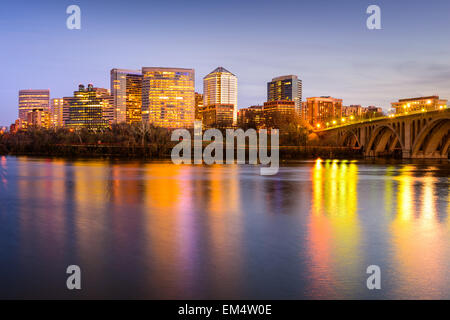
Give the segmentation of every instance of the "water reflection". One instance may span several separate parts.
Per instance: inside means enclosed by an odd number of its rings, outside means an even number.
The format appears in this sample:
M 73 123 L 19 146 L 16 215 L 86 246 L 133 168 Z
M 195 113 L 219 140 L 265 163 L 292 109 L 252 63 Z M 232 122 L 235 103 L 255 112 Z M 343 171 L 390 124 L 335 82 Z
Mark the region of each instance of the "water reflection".
M 8 291 L 0 288 L 0 297 L 70 297 L 61 285 L 65 283 L 65 267 L 75 263 L 83 267 L 83 280 L 90 285 L 79 296 L 90 298 L 341 298 L 450 298 L 450 253 L 449 182 L 447 166 L 439 165 L 388 163 L 384 164 L 339 160 L 321 160 L 285 165 L 276 177 L 260 176 L 255 166 L 178 166 L 167 163 L 50 160 L 1 157 L 0 162 L 0 240 L 2 244 L 1 259 L 9 263 L 0 266 L 0 275 Z M 366 290 L 366 267 L 372 264 L 381 265 L 383 273 L 383 291 L 377 293 Z
M 440 222 L 437 207 L 438 202 L 435 187 L 439 179 L 432 176 L 436 168 L 428 168 L 423 175 L 414 177 L 415 166 L 405 166 L 397 177 L 398 185 L 398 214 L 391 226 L 392 242 L 394 249 L 393 255 L 395 260 L 396 268 L 399 272 L 400 284 L 396 289 L 397 293 L 404 292 L 405 297 L 412 298 L 424 298 L 435 299 L 448 297 L 448 282 L 449 278 L 448 269 L 450 256 L 449 243 L 441 239 L 448 237 L 448 230 Z M 417 291 L 416 288 L 427 288 L 426 292 Z
M 317 292 L 320 296 L 324 296 L 323 290 L 327 290 L 325 296 L 335 296 L 339 291 L 341 295 L 346 291 L 351 289 L 349 285 L 360 272 L 362 268 L 360 258 L 360 228 L 357 214 L 358 200 L 357 187 L 358 177 L 356 164 L 346 161 L 323 161 L 318 159 L 312 170 L 311 179 L 313 186 L 313 201 L 310 222 L 309 254 L 313 263 L 310 265 L 313 283 L 311 289 L 313 293 Z M 351 260 L 347 259 L 349 256 L 355 257 Z

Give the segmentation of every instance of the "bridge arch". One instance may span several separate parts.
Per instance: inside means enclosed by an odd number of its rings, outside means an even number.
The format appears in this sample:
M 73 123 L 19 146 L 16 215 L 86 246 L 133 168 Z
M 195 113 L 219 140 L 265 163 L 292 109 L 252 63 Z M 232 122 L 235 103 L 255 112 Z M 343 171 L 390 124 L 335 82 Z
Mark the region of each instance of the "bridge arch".
M 385 154 L 393 154 L 395 149 L 400 148 L 403 152 L 404 146 L 402 140 L 397 130 L 393 128 L 390 124 L 383 124 L 375 127 L 367 144 L 365 151 L 366 156 L 377 156 Z
M 350 147 L 361 147 L 360 139 L 358 138 L 357 131 L 356 133 L 354 129 L 348 129 L 350 130 L 345 130 L 341 133 L 340 142 L 339 144 L 343 146 Z
M 413 144 L 412 151 L 412 158 L 447 158 L 449 153 L 450 145 L 450 116 L 445 118 L 442 118 L 428 121 L 426 126 L 424 126 L 418 134 Z

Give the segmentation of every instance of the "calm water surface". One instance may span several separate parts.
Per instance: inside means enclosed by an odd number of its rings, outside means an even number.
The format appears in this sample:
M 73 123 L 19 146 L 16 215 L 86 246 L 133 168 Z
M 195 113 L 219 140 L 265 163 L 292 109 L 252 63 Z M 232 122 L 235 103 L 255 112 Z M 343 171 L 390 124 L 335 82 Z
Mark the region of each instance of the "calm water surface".
M 88 161 L 0 157 L 0 298 L 163 298 L 186 299 L 196 298 L 227 299 L 250 298 L 254 299 L 383 298 L 450 298 L 450 166 L 448 161 L 416 164 L 354 161 L 305 161 L 284 165 L 277 176 L 260 176 L 258 166 L 178 166 L 167 163 Z M 77 292 L 66 290 L 66 267 L 73 263 L 82 268 L 82 290 Z M 370 292 L 366 287 L 366 267 L 375 264 L 382 269 L 382 290 Z

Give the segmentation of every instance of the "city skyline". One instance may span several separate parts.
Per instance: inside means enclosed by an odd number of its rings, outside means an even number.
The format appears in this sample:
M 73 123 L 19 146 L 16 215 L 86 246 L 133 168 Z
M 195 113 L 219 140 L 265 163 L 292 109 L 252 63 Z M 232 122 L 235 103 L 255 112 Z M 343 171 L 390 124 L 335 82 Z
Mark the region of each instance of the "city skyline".
M 264 117 L 263 126 L 274 127 L 273 119 L 288 116 L 295 122 L 294 114 L 298 115 L 301 120 L 317 129 L 332 126 L 351 121 L 388 115 L 390 117 L 415 111 L 424 112 L 447 108 L 447 99 L 439 100 L 439 96 L 416 97 L 403 98 L 396 102 L 392 102 L 387 114 L 380 106 L 344 105 L 342 99 L 327 96 L 309 97 L 302 101 L 302 80 L 295 75 L 277 76 L 267 83 L 267 101 L 262 104 L 238 109 L 244 113 L 244 117 L 238 116 L 237 104 L 238 88 L 238 80 L 235 75 L 220 65 L 203 78 L 203 93 L 195 92 L 195 70 L 184 68 L 156 67 L 142 67 L 142 71 L 116 68 L 110 70 L 110 89 L 96 87 L 92 84 L 88 84 L 87 91 L 82 83 L 72 97 L 50 98 L 50 90 L 35 89 L 27 90 L 19 90 L 19 117 L 11 126 L 14 130 L 25 129 L 29 125 L 48 127 L 74 126 L 73 120 L 79 126 L 92 128 L 95 121 L 109 126 L 115 123 L 135 124 L 143 122 L 166 128 L 188 128 L 193 126 L 194 119 L 203 120 L 206 127 L 226 127 L 252 124 L 260 129 L 257 118 Z M 90 98 L 78 102 L 79 94 Z M 248 115 L 252 119 L 245 119 Z M 261 108 L 258 112 L 255 107 Z M 249 109 L 254 110 L 248 114 Z
M 365 25 L 367 3 L 353 1 L 337 4 L 287 2 L 283 9 L 264 1 L 257 6 L 252 2 L 227 4 L 199 2 L 200 12 L 187 4 L 175 1 L 177 10 L 170 11 L 168 4 L 133 4 L 126 8 L 124 20 L 119 27 L 113 24 L 123 8 L 116 3 L 78 1 L 83 17 L 82 30 L 68 30 L 65 25 L 67 3 L 44 1 L 38 4 L 28 3 L 20 8 L 20 2 L 5 4 L 5 10 L 0 15 L 2 23 L 0 34 L 8 45 L 0 54 L 0 58 L 9 62 L 3 70 L 14 75 L 9 79 L 1 80 L 0 105 L 2 109 L 0 124 L 6 125 L 16 120 L 17 90 L 29 88 L 48 88 L 52 90 L 51 98 L 68 96 L 79 83 L 93 83 L 99 87 L 108 88 L 109 79 L 106 71 L 117 67 L 135 69 L 147 65 L 161 65 L 190 67 L 196 70 L 196 92 L 201 91 L 201 77 L 218 65 L 225 66 L 239 77 L 239 109 L 264 102 L 266 82 L 277 75 L 296 74 L 304 82 L 303 97 L 332 96 L 342 98 L 346 104 L 376 105 L 388 109 L 392 101 L 405 97 L 439 95 L 443 97 L 450 97 L 449 68 L 446 58 L 450 51 L 443 32 L 449 23 L 445 16 L 450 4 L 443 1 L 436 1 L 432 10 L 425 3 L 400 1 L 396 3 L 377 1 L 382 10 L 382 30 L 369 31 Z M 212 13 L 217 18 L 211 30 L 204 28 L 204 16 Z M 167 16 L 174 17 L 173 25 L 163 31 L 160 27 Z M 152 20 L 140 19 L 147 12 L 157 12 L 159 16 Z M 185 13 L 193 13 L 193 19 L 186 21 Z M 228 29 L 224 28 L 230 16 L 233 20 Z M 219 35 L 223 41 L 219 43 L 213 39 Z M 121 46 L 115 45 L 117 38 L 123 42 Z M 320 14 L 321 24 L 314 23 Z M 95 56 L 91 55 L 92 47 L 97 51 Z M 277 32 L 282 26 L 284 34 Z

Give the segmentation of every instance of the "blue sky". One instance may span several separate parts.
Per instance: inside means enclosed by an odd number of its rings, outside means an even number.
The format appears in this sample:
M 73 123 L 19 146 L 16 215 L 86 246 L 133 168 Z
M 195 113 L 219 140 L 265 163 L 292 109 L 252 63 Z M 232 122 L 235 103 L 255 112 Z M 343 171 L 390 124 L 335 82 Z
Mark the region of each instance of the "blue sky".
M 3 1 L 0 13 L 0 57 L 2 73 L 0 80 L 0 125 L 11 124 L 17 117 L 17 96 L 20 89 L 50 89 L 52 97 L 70 96 L 79 83 L 92 83 L 96 86 L 109 88 L 109 69 L 114 68 L 138 69 L 144 66 L 157 66 L 194 68 L 196 72 L 196 90 L 202 92 L 202 77 L 218 66 L 222 66 L 239 76 L 239 107 L 264 103 L 266 96 L 266 82 L 277 75 L 296 74 L 303 80 L 304 96 L 330 95 L 344 99 L 344 104 L 378 105 L 387 108 L 391 102 L 404 97 L 437 94 L 444 98 L 450 98 L 450 46 L 449 41 L 450 19 L 450 1 L 443 0 L 417 1 L 394 0 L 384 1 L 345 0 L 335 1 L 279 1 L 273 0 L 185 1 L 76 1 L 33 1 Z M 82 30 L 68 30 L 66 26 L 66 8 L 73 3 L 79 5 L 82 13 Z M 366 25 L 366 9 L 371 4 L 380 5 L 382 15 L 382 30 L 367 30 Z

